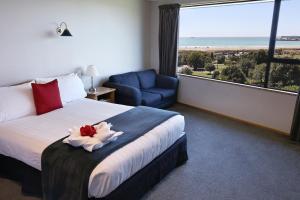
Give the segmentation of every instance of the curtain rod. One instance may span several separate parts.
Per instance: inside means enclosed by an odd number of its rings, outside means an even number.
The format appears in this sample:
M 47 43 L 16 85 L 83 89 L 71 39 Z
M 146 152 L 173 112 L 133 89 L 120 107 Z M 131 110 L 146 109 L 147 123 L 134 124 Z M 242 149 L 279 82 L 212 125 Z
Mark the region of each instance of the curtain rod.
M 234 0 L 225 1 L 223 0 L 219 0 L 218 2 L 218 0 L 214 2 L 195 3 L 191 3 L 181 4 L 181 7 L 184 8 L 192 7 L 203 6 L 214 6 L 228 4 L 233 4 L 248 3 L 263 2 L 261 3 L 266 2 L 274 2 L 274 0 L 242 0 L 238 1 Z

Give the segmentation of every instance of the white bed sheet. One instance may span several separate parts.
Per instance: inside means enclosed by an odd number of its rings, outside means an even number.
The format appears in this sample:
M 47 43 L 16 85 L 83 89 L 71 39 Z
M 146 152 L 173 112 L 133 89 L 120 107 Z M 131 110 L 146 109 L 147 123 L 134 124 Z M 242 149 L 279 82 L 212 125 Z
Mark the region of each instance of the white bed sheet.
M 79 126 L 87 124 L 93 124 L 111 117 L 131 109 L 133 107 L 102 102 L 86 99 L 82 99 L 67 104 L 61 109 L 39 116 L 31 116 L 7 122 L 0 123 L 0 154 L 15 158 L 41 171 L 41 155 L 44 149 L 50 144 L 67 135 L 67 130 L 74 126 Z M 93 171 L 89 180 L 89 197 L 94 197 L 98 198 L 106 196 L 115 189 L 122 183 L 148 164 L 169 147 L 184 134 L 184 116 L 178 115 L 171 118 L 153 129 L 141 137 L 113 153 L 103 160 Z

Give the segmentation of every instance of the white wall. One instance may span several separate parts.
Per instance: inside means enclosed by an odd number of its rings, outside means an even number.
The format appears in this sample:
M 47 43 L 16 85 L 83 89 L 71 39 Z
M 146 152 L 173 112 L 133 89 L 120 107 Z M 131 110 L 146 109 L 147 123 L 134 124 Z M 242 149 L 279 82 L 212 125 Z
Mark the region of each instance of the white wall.
M 238 84 L 233 84 L 199 78 L 184 76 L 180 76 L 179 98 L 179 102 L 211 111 L 249 122 L 278 130 L 282 132 L 289 133 L 292 121 L 294 107 L 296 100 L 296 95 L 291 93 L 284 93 L 252 87 L 242 86 Z
M 296 100 L 296 95 L 284 93 L 276 92 L 269 90 L 259 89 L 245 86 L 241 86 L 198 78 L 193 78 L 185 76 L 180 76 L 180 84 L 178 101 L 182 103 L 218 113 L 252 123 L 275 129 L 282 132 L 289 133 L 291 126 L 294 108 Z M 151 20 L 150 25 L 151 36 L 150 59 L 151 67 L 158 69 L 159 63 L 158 35 L 159 17 L 158 6 L 162 4 L 173 3 L 182 3 L 186 4 L 195 3 L 200 3 L 202 0 L 162 0 L 151 3 L 151 11 L 150 16 Z
M 38 0 L 2 0 L 0 4 L 0 86 L 13 84 L 17 83 L 38 77 L 43 77 L 68 73 L 73 71 L 77 68 L 84 68 L 88 65 L 93 64 L 97 66 L 101 75 L 96 82 L 97 84 L 109 75 L 119 73 L 142 69 L 146 66 L 149 66 L 149 44 L 148 36 L 149 18 L 148 14 L 149 6 L 149 2 L 142 0 L 46 0 L 42 1 Z M 55 34 L 56 25 L 64 20 L 68 25 L 73 37 L 60 37 Z

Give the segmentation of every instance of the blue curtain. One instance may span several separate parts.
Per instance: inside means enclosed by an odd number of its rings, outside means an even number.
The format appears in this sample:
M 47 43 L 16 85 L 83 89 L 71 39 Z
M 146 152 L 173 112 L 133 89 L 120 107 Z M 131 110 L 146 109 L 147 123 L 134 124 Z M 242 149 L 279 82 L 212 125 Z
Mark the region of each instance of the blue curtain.
M 161 75 L 165 75 L 169 76 L 176 77 L 177 58 L 178 36 L 179 18 L 180 4 L 172 4 L 170 5 L 165 5 L 159 6 L 159 62 L 160 60 L 159 72 Z

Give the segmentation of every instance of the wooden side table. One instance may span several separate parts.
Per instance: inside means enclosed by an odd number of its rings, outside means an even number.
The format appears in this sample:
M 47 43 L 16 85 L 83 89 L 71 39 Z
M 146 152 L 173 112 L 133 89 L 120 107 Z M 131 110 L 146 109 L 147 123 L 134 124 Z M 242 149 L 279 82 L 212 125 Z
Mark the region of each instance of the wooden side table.
M 92 93 L 87 91 L 87 97 L 85 98 L 89 98 L 94 100 L 110 102 L 111 103 L 115 103 L 115 93 L 116 89 L 112 88 L 104 87 L 97 87 L 96 90 L 96 92 Z

